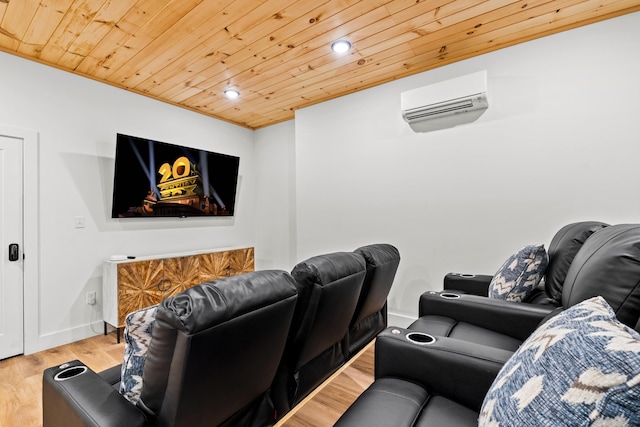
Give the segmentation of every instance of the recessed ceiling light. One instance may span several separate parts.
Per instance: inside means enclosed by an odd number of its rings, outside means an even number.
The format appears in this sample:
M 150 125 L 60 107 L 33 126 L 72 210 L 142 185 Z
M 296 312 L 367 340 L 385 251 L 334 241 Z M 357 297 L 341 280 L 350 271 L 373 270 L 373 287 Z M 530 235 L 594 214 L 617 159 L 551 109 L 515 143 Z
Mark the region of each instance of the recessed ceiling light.
M 332 42 L 331 48 L 334 52 L 339 53 L 344 53 L 350 50 L 351 48 L 351 43 L 345 40 L 339 40 L 333 43 Z
M 237 90 L 233 89 L 228 89 L 224 91 L 225 96 L 229 99 L 234 99 L 238 98 L 240 94 Z

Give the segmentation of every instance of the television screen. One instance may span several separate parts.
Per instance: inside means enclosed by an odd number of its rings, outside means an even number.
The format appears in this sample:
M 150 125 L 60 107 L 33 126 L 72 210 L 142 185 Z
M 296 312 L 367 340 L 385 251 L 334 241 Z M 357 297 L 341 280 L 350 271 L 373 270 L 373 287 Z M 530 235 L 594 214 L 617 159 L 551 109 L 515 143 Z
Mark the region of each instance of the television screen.
M 143 217 L 230 216 L 234 215 L 234 210 L 239 164 L 239 157 L 210 152 L 121 134 L 117 134 L 112 212 L 112 218 Z

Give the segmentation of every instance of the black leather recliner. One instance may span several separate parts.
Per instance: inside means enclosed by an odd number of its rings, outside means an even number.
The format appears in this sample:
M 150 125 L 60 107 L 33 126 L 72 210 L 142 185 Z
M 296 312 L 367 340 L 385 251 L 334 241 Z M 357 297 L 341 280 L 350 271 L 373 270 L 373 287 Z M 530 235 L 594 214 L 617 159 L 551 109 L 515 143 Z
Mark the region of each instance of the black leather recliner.
M 198 285 L 162 302 L 158 309 L 146 358 L 140 401 L 136 407 L 117 392 L 119 367 L 111 369 L 101 376 L 77 361 L 47 369 L 43 375 L 43 423 L 45 427 L 104 426 L 239 426 L 254 427 L 274 424 L 275 413 L 269 392 L 282 356 L 297 301 L 297 292 L 294 280 L 287 272 L 274 270 L 244 274 Z
M 363 348 L 380 332 L 387 326 L 387 298 L 394 280 L 400 261 L 400 254 L 394 246 L 387 244 L 373 244 L 358 248 L 354 252 L 362 256 L 366 263 L 366 274 L 353 318 L 352 317 L 344 346 L 348 353 L 350 358 Z
M 637 330 L 640 326 L 640 224 L 621 224 L 600 229 L 588 238 L 577 253 L 569 268 L 562 288 L 561 307 L 511 302 L 472 295 L 430 291 L 421 295 L 419 303 L 419 318 L 409 326 L 410 330 L 421 331 L 434 336 L 449 337 L 511 351 L 515 351 L 545 318 L 594 296 L 602 296 L 611 305 L 620 321 Z
M 344 339 L 354 314 L 366 273 L 365 261 L 361 255 L 350 252 L 337 252 L 313 257 L 297 264 L 292 271 L 298 292 L 298 300 L 286 349 L 272 391 L 273 400 L 280 418 L 346 362 L 348 351 L 344 347 Z
M 436 292 L 428 293 L 421 297 L 420 310 L 424 316 L 408 329 L 389 328 L 379 334 L 376 343 L 375 368 L 375 381 L 338 420 L 335 427 L 468 426 L 477 426 L 483 401 L 496 376 L 513 352 L 501 346 L 495 336 L 501 334 L 516 341 L 525 340 L 543 319 L 596 295 L 602 295 L 622 322 L 640 331 L 640 225 L 618 225 L 602 229 L 591 236 L 577 253 L 567 273 L 562 290 L 562 308 L 501 301 L 478 296 Z M 433 336 L 426 333 L 434 331 L 448 336 Z
M 569 224 L 564 226 L 554 235 L 547 250 L 549 261 L 544 278 L 544 283 L 522 302 L 549 305 L 559 307 L 561 303 L 562 288 L 566 275 L 575 256 L 587 239 L 597 231 L 609 225 L 605 223 L 596 221 L 583 221 Z M 483 296 L 488 296 L 488 289 L 493 276 L 489 275 L 483 275 L 451 273 L 444 277 L 444 290 L 458 290 L 466 293 Z
M 338 420 L 335 427 L 374 427 L 445 426 L 466 427 L 477 426 L 479 413 L 483 400 L 493 381 L 504 364 L 512 356 L 512 352 L 444 337 L 437 337 L 431 342 L 427 335 L 400 328 L 389 327 L 377 336 L 375 351 L 375 381 Z

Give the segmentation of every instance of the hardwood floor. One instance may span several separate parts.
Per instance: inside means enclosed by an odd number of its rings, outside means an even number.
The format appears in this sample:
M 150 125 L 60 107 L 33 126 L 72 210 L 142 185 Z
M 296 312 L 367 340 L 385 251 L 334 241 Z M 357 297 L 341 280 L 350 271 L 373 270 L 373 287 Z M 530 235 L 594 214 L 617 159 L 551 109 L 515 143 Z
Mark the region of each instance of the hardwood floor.
M 0 427 L 37 427 L 42 425 L 42 373 L 46 368 L 77 359 L 81 360 L 88 366 L 96 371 L 100 371 L 122 362 L 124 344 L 117 344 L 114 334 L 101 335 L 44 351 L 26 356 L 18 356 L 0 361 L 0 376 L 1 380 L 0 393 Z
M 105 336 L 101 335 L 27 356 L 18 356 L 0 361 L 0 427 L 42 427 L 42 373 L 46 368 L 76 359 L 82 360 L 86 365 L 98 372 L 122 362 L 124 344 L 117 344 L 114 333 Z M 309 426 L 318 427 L 331 426 L 359 395 L 365 389 L 373 382 L 373 343 L 366 348 L 280 421 L 277 427 L 295 427 Z
M 333 426 L 338 419 L 365 389 L 373 382 L 374 362 L 374 343 L 372 342 L 326 381 L 282 419 L 275 427 L 326 427 Z

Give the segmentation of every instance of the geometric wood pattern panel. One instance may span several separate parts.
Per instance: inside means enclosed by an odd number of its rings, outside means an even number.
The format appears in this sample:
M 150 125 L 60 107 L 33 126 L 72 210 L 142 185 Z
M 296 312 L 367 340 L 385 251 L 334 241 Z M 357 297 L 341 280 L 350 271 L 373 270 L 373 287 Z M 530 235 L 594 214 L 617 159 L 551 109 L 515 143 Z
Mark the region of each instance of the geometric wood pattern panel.
M 230 269 L 231 275 L 235 275 L 240 274 L 239 272 L 249 271 L 253 271 L 254 265 L 254 254 L 253 249 L 243 251 L 229 251 L 230 261 Z
M 162 292 L 158 285 L 161 281 L 163 276 L 163 260 L 148 260 L 136 262 L 120 264 L 117 266 L 118 274 L 118 325 L 113 326 L 124 326 L 124 321 L 127 314 L 142 308 L 154 305 L 162 300 Z
M 169 258 L 146 260 L 122 263 L 117 265 L 117 291 L 118 319 L 116 327 L 123 327 L 128 314 L 139 309 L 160 303 L 163 299 L 177 294 L 195 285 L 225 277 L 232 276 L 254 271 L 254 248 L 244 248 L 232 250 Z

